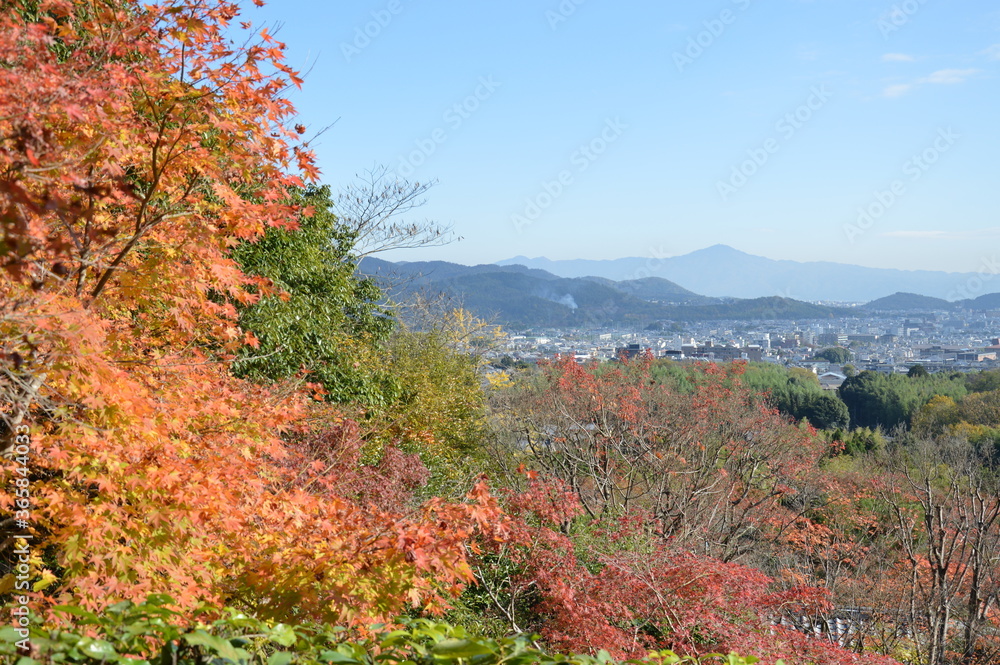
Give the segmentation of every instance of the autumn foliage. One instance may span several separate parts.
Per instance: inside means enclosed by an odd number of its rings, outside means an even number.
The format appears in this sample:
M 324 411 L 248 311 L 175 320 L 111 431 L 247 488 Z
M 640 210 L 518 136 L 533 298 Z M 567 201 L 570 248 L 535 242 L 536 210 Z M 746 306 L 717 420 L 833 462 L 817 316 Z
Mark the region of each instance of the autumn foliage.
M 601 518 L 643 510 L 657 520 L 664 537 L 726 561 L 745 559 L 778 541 L 789 526 L 802 518 L 809 503 L 822 491 L 824 481 L 815 464 L 831 451 L 830 444 L 793 425 L 741 384 L 742 365 L 720 366 L 708 364 L 694 368 L 692 392 L 684 392 L 653 379 L 649 357 L 615 367 L 584 367 L 565 357 L 546 367 L 539 384 L 512 396 L 508 428 L 516 439 L 510 445 L 523 450 L 523 458 L 572 487 L 588 517 Z
M 638 514 L 598 524 L 580 519 L 583 513 L 571 490 L 558 480 L 527 480 L 525 491 L 508 496 L 507 506 L 512 519 L 504 528 L 505 538 L 493 539 L 476 566 L 480 592 L 488 596 L 493 608 L 517 629 L 537 630 L 553 648 L 589 653 L 603 648 L 616 658 L 638 657 L 652 650 L 668 649 L 682 654 L 702 654 L 732 651 L 767 654 L 766 663 L 784 657 L 788 662 L 871 663 L 895 661 L 851 653 L 823 634 L 813 638 L 796 629 L 802 616 L 817 620 L 832 608 L 827 591 L 813 587 L 783 588 L 759 570 L 694 553 L 654 533 L 656 524 Z
M 350 424 L 312 417 L 311 393 L 277 383 L 265 388 L 232 378 L 229 363 L 254 337 L 239 331 L 235 303 L 250 303 L 273 288 L 265 279 L 247 277 L 230 257 L 231 248 L 275 226 L 293 229 L 312 212 L 289 204 L 287 190 L 317 177 L 311 154 L 290 125 L 294 112 L 282 91 L 301 80 L 283 62 L 283 46 L 264 30 L 236 29 L 237 4 L 211 0 L 179 0 L 147 5 L 129 1 L 40 0 L 6 4 L 0 20 L 0 264 L 0 380 L 3 450 L 12 450 L 15 426 L 31 429 L 31 520 L 27 527 L 5 520 L 0 548 L 9 553 L 21 534 L 33 537 L 33 577 L 41 579 L 38 602 L 72 602 L 96 608 L 116 599 L 140 599 L 152 592 L 169 592 L 181 606 L 238 604 L 266 616 L 351 622 L 390 619 L 408 607 L 438 608 L 470 576 L 465 545 L 480 523 L 498 519 L 498 508 L 480 485 L 463 505 L 433 501 L 416 510 L 363 489 L 347 492 L 336 485 L 357 466 L 357 458 L 332 459 L 316 446 L 351 448 Z M 12 483 L 4 483 L 0 507 L 12 515 L 16 504 Z M 229 40 L 241 31 L 250 42 L 237 46 Z
M 94 627 L 110 603 L 169 596 L 170 621 L 222 616 L 227 604 L 262 620 L 345 624 L 360 632 L 409 612 L 467 618 L 499 633 L 536 633 L 547 647 L 625 658 L 664 648 L 695 656 L 732 649 L 808 663 L 987 662 L 998 653 L 1000 510 L 989 428 L 996 426 L 996 394 L 926 404 L 916 430 L 937 438 L 930 447 L 872 433 L 871 454 L 783 417 L 743 382 L 744 365 L 697 365 L 685 370 L 683 385 L 662 380 L 652 359 L 585 367 L 565 357 L 491 386 L 489 409 L 477 352 L 499 333 L 461 311 L 396 334 L 373 283 L 354 280 L 352 234 L 342 233 L 335 257 L 322 252 L 329 235 L 343 232 L 284 91 L 302 81 L 283 61 L 284 44 L 241 18 L 237 3 L 224 0 L 24 0 L 0 4 L 0 481 L 0 600 L 14 595 L 15 549 L 30 543 L 31 600 L 40 617 L 56 622 L 61 602 L 93 610 Z M 865 616 L 845 635 L 833 635 L 830 621 L 847 612 Z M 520 650 L 535 637 L 501 638 Z M 191 653 L 228 645 L 190 642 Z
M 840 663 L 893 661 L 847 651 L 824 622 L 834 611 L 831 593 L 798 572 L 798 561 L 781 568 L 779 552 L 803 553 L 799 539 L 823 532 L 810 511 L 816 499 L 831 488 L 820 479 L 819 462 L 830 453 L 830 445 L 811 431 L 792 425 L 740 385 L 741 366 L 704 365 L 693 370 L 694 391 L 683 392 L 652 379 L 650 358 L 609 367 L 579 365 L 570 357 L 545 365 L 535 383 L 513 389 L 503 446 L 508 452 L 513 484 L 521 488 L 508 492 L 504 502 L 512 519 L 503 537 L 490 540 L 476 568 L 485 607 L 515 630 L 535 630 L 559 649 L 586 651 L 604 647 L 617 657 L 632 657 L 662 647 L 689 654 L 735 651 L 805 662 Z

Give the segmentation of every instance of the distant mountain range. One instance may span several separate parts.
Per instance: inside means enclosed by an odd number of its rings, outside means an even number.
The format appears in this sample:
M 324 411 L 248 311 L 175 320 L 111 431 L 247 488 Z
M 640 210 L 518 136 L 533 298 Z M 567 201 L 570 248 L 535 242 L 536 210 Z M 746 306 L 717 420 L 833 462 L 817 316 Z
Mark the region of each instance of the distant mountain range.
M 952 302 L 942 299 L 910 293 L 900 292 L 872 301 L 862 306 L 864 310 L 886 312 L 952 311 L 967 310 L 979 311 L 992 310 L 1000 310 L 1000 293 L 985 294 L 974 299 L 968 299 Z
M 619 281 L 593 276 L 563 278 L 545 271 L 517 265 L 489 265 L 467 266 L 437 261 L 393 263 L 369 257 L 360 262 L 359 271 L 379 278 L 393 296 L 399 298 L 419 292 L 448 295 L 479 316 L 513 327 L 577 327 L 628 324 L 639 326 L 662 320 L 687 321 L 733 319 L 746 320 L 831 318 L 850 314 L 851 310 L 826 307 L 775 296 L 751 299 L 713 298 L 699 295 L 663 278 L 655 277 Z
M 661 258 L 635 257 L 604 261 L 592 260 L 553 260 L 520 256 L 498 262 L 498 265 L 519 265 L 542 270 L 566 278 L 596 276 L 617 281 L 630 281 L 640 277 L 658 277 L 706 296 L 748 298 L 776 296 L 808 301 L 868 302 L 895 292 L 918 293 L 935 298 L 953 300 L 966 295 L 963 290 L 971 284 L 984 284 L 988 291 L 1000 291 L 1000 275 L 993 284 L 974 273 L 954 273 L 870 268 L 830 262 L 802 262 L 770 259 L 745 253 L 725 245 L 720 244 L 681 256 Z
M 1000 310 L 1000 293 L 988 293 L 973 299 L 950 302 L 943 298 L 902 291 L 884 297 L 886 287 L 896 280 L 938 280 L 940 289 L 949 284 L 977 283 L 960 274 L 869 269 L 839 264 L 778 261 L 753 256 L 719 245 L 684 256 L 662 260 L 659 265 L 646 259 L 620 259 L 616 261 L 550 261 L 546 259 L 525 259 L 531 266 L 509 263 L 468 266 L 440 261 L 394 263 L 370 257 L 360 262 L 359 272 L 376 276 L 397 300 L 418 292 L 448 296 L 479 316 L 513 327 L 582 327 L 626 324 L 639 327 L 658 321 L 827 319 L 875 312 L 898 313 L 933 311 Z M 702 295 L 664 277 L 680 265 L 692 280 L 698 275 L 709 284 L 704 292 L 750 294 L 746 298 Z M 817 305 L 786 296 L 806 292 L 818 300 L 850 301 L 863 292 L 881 294 L 860 307 L 844 308 Z M 765 296 L 768 281 L 793 285 Z M 564 276 L 573 272 L 599 268 L 605 274 Z M 562 277 L 539 266 L 555 266 L 564 272 Z M 632 278 L 616 280 L 609 275 L 628 275 L 630 269 Z M 842 279 L 848 291 L 837 290 L 837 281 Z M 839 274 L 826 284 L 822 275 Z M 655 267 L 660 274 L 647 276 Z M 875 281 L 862 287 L 865 278 Z

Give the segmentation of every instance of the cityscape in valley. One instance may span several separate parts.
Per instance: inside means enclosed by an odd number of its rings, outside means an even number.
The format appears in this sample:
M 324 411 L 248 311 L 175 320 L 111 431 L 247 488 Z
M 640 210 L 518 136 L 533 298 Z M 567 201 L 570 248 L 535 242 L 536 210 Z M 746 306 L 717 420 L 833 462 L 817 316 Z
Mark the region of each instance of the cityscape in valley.
M 508 334 L 502 349 L 490 352 L 529 362 L 568 354 L 579 360 L 605 361 L 640 352 L 672 360 L 749 361 L 808 368 L 821 374 L 865 371 L 906 374 L 917 364 L 928 372 L 989 370 L 1000 367 L 1000 293 L 988 289 L 996 272 L 961 274 L 876 270 L 841 264 L 815 264 L 772 261 L 718 245 L 686 257 L 605 261 L 552 261 L 520 257 L 490 265 L 466 266 L 436 261 L 397 263 L 371 259 L 361 262 L 361 272 L 375 276 L 391 294 L 441 294 L 485 320 L 502 325 Z M 809 302 L 766 293 L 777 283 L 794 285 L 784 288 L 826 297 Z M 926 288 L 932 293 L 966 294 L 967 298 L 950 300 L 917 293 L 883 293 L 890 286 Z M 832 347 L 844 348 L 849 355 L 839 363 L 818 358 L 816 354 Z M 860 303 L 846 296 L 883 294 Z M 744 294 L 746 298 L 731 297 L 726 291 Z
M 579 360 L 610 360 L 625 354 L 648 351 L 656 358 L 729 362 L 735 360 L 775 363 L 791 367 L 807 367 L 821 374 L 831 371 L 843 372 L 845 363 L 855 371 L 870 370 L 885 373 L 906 373 L 918 364 L 928 371 L 979 371 L 999 368 L 1000 339 L 992 337 L 1000 325 L 1000 315 L 965 319 L 950 314 L 930 312 L 924 315 L 882 315 L 827 320 L 775 321 L 728 321 L 669 324 L 682 331 L 607 329 L 578 330 L 540 329 L 510 335 L 505 349 L 514 359 L 530 361 L 562 355 L 572 355 Z M 832 347 L 842 347 L 850 352 L 849 361 L 833 362 L 816 357 L 816 353 Z

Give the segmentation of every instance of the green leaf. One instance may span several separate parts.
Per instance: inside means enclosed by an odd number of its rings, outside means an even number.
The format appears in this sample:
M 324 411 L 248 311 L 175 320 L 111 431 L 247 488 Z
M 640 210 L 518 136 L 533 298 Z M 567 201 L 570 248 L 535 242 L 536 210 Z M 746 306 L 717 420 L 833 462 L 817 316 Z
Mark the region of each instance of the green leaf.
M 56 611 L 61 613 L 73 615 L 84 619 L 83 623 L 90 624 L 99 624 L 100 621 L 97 615 L 82 608 L 70 605 L 63 605 L 52 608 Z
M 470 658 L 477 655 L 491 654 L 494 652 L 483 644 L 469 639 L 447 639 L 433 646 L 432 651 L 436 656 L 446 658 Z
M 191 646 L 200 646 L 214 651 L 216 655 L 235 661 L 239 661 L 247 653 L 236 649 L 226 640 L 208 633 L 200 629 L 194 631 L 183 636 L 186 643 Z
M 150 594 L 143 604 L 147 606 L 154 606 L 166 609 L 164 606 L 177 603 L 176 602 L 173 597 L 167 594 Z
M 134 607 L 133 603 L 129 601 L 122 601 L 109 606 L 103 610 L 107 613 L 116 614 L 120 614 Z
M 271 631 L 271 640 L 285 647 L 290 647 L 296 643 L 297 636 L 293 627 L 279 622 Z
M 7 626 L 0 629 L 0 642 L 7 643 L 15 643 L 21 639 L 22 639 L 13 627 Z
M 361 662 L 353 656 L 336 651 L 327 650 L 322 653 L 320 657 L 320 660 L 331 663 L 361 664 Z
M 109 643 L 103 640 L 88 638 L 82 638 L 77 645 L 81 652 L 90 657 L 101 660 L 108 660 L 118 655 L 114 647 Z
M 288 665 L 294 661 L 295 654 L 290 652 L 275 652 L 269 656 L 267 663 L 270 665 Z
M 162 648 L 160 654 L 160 665 L 171 665 L 173 662 L 173 655 L 175 650 L 175 646 L 173 642 L 167 642 Z
M 382 647 L 393 646 L 408 638 L 412 639 L 411 631 L 403 630 L 395 630 L 382 637 L 381 644 Z

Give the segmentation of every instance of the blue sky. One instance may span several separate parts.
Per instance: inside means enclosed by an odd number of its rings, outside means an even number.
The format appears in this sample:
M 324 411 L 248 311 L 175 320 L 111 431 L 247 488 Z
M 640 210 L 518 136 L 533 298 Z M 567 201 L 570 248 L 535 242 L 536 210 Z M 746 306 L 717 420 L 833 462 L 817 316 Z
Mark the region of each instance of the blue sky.
M 449 2 L 426 0 L 277 0 L 263 8 L 248 7 L 245 16 L 260 26 L 282 25 L 277 36 L 288 45 L 289 64 L 309 72 L 303 89 L 292 96 L 304 123 L 314 131 L 335 122 L 315 143 L 324 180 L 336 189 L 375 164 L 385 164 L 414 181 L 438 180 L 416 217 L 451 224 L 464 239 L 449 246 L 385 254 L 389 260 L 441 260 L 482 264 L 518 255 L 602 259 L 630 256 L 674 256 L 719 243 L 775 259 L 825 260 L 879 267 L 976 272 L 993 261 L 1000 246 L 999 125 L 1000 5 L 938 0 L 715 0 L 707 1 L 508 0 L 504 2 Z

